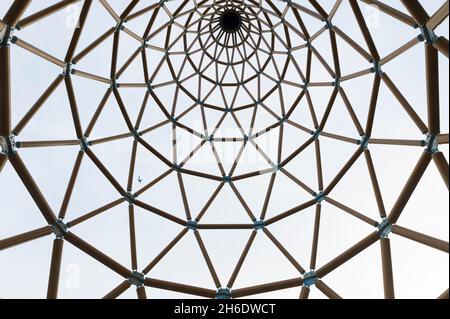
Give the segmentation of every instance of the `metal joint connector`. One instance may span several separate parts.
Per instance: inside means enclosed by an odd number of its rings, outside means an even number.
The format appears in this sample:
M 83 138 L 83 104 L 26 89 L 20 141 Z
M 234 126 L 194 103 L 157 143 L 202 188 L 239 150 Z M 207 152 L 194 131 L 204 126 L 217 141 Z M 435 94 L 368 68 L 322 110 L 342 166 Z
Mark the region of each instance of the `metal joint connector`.
M 322 192 L 318 193 L 315 197 L 315 201 L 316 199 L 317 204 L 321 204 L 322 202 L 326 200 L 327 196 L 324 192 Z
M 133 272 L 127 280 L 129 284 L 133 285 L 139 288 L 144 286 L 145 280 L 145 278 L 144 274 L 141 273 L 136 271 L 133 271 Z
M 436 41 L 437 37 L 434 31 L 434 30 L 429 29 L 427 26 L 422 26 L 421 28 L 420 26 L 421 34 L 422 38 L 428 43 L 433 43 Z
M 68 227 L 63 221 L 59 219 L 51 226 L 51 229 L 52 231 L 58 239 L 64 238 L 64 237 L 68 232 Z
M 381 66 L 381 65 L 380 61 L 373 61 L 373 68 L 371 69 L 372 73 L 374 73 L 378 75 L 382 75 L 383 73 Z
M 70 76 L 73 72 L 72 68 L 72 64 L 70 63 L 65 63 L 63 69 L 62 75 L 65 77 Z
M 124 28 L 125 21 L 119 21 L 116 26 L 116 32 L 118 31 L 122 31 Z
M 439 152 L 439 144 L 438 137 L 435 135 L 428 135 L 425 143 L 425 147 L 426 151 L 432 154 L 435 154 Z
M 81 151 L 86 152 L 92 144 L 92 142 L 88 141 L 88 140 L 85 136 L 84 138 L 80 140 L 80 145 Z
M 228 300 L 232 299 L 232 294 L 230 289 L 228 288 L 219 288 L 216 294 L 216 299 L 219 300 Z
M 392 226 L 391 222 L 387 219 L 384 219 L 378 226 L 378 233 L 381 239 L 382 238 L 388 238 L 389 235 L 392 231 Z
M 309 288 L 309 287 L 313 286 L 317 283 L 318 279 L 317 275 L 314 270 L 309 272 L 304 274 L 303 278 L 303 282 L 304 286 Z
M 359 143 L 360 147 L 364 150 L 367 150 L 369 146 L 370 140 L 368 137 L 364 136 L 363 136 Z
M 15 135 L 11 135 L 7 137 L 0 136 L 0 140 L 1 154 L 7 156 L 13 155 L 13 154 L 17 153 L 17 150 L 20 144 L 20 143 L 15 141 Z
M 141 137 L 141 133 L 136 129 L 135 128 L 132 132 L 131 130 L 132 136 L 133 136 L 135 140 L 137 140 Z
M 265 221 L 263 220 L 258 220 L 254 222 L 254 230 L 258 231 L 259 230 L 263 230 L 266 226 Z
M 231 183 L 232 181 L 232 177 L 228 175 L 227 176 L 223 176 L 223 182 L 227 183 Z
M 195 231 L 198 229 L 198 222 L 194 220 L 189 220 L 186 226 L 186 228 L 190 230 Z
M 111 80 L 111 89 L 116 89 L 120 87 L 120 84 L 118 83 L 116 78 L 115 78 Z
M 11 41 L 13 37 L 14 29 L 9 26 L 8 26 L 5 24 L 0 20 L 0 47 L 7 47 L 10 45 L 10 41 Z
M 320 138 L 321 134 L 322 133 L 320 129 L 315 130 L 317 131 L 312 132 L 312 137 L 313 135 L 314 140 L 318 140 Z
M 127 192 L 127 193 L 124 197 L 125 200 L 131 205 L 135 204 L 136 200 L 136 196 L 130 192 Z

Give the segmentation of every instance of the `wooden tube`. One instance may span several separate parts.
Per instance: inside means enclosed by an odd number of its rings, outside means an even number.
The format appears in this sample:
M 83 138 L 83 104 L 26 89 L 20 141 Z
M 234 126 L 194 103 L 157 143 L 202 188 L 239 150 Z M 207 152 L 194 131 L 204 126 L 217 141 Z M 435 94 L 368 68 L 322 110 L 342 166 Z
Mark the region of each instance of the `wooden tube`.
M 58 238 L 54 240 L 52 253 L 50 271 L 48 285 L 47 295 L 47 299 L 57 299 L 60 275 L 61 264 L 64 240 Z
M 394 282 L 392 265 L 392 261 L 390 241 L 388 238 L 383 238 L 380 240 L 381 250 L 382 261 L 383 277 L 383 282 L 385 299 L 395 299 L 394 286 Z
M 14 246 L 18 245 L 37 239 L 51 234 L 52 232 L 51 228 L 50 226 L 47 226 L 31 231 L 18 235 L 8 238 L 1 240 L 0 241 L 0 251 L 6 249 L 10 248 Z
M 125 292 L 128 288 L 130 288 L 131 285 L 127 280 L 123 282 L 120 285 L 113 289 L 113 290 L 103 297 L 103 299 L 115 299 Z

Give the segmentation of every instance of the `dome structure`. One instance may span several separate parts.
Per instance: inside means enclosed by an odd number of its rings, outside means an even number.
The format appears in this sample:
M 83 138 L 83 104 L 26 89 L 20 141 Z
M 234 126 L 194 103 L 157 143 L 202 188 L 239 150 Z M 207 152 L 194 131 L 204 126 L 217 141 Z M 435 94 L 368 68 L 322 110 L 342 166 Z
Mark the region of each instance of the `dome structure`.
M 359 0 L 338 1 L 262 0 L 130 0 L 68 0 L 62 1 L 10 0 L 0 3 L 0 192 L 1 196 L 0 231 L 0 297 L 5 298 L 211 298 L 448 298 L 448 105 L 448 1 L 391 1 Z M 7 275 L 19 272 L 26 274 L 18 290 L 17 276 Z

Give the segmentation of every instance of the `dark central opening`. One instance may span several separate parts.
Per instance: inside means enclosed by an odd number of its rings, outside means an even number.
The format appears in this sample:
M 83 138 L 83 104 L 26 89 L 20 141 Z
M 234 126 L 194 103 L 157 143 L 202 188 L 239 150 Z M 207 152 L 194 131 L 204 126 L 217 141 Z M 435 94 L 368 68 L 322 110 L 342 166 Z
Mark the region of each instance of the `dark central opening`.
M 241 15 L 237 12 L 233 10 L 227 10 L 221 15 L 220 19 L 220 23 L 222 28 L 225 32 L 232 33 L 236 32 L 240 27 L 242 23 Z

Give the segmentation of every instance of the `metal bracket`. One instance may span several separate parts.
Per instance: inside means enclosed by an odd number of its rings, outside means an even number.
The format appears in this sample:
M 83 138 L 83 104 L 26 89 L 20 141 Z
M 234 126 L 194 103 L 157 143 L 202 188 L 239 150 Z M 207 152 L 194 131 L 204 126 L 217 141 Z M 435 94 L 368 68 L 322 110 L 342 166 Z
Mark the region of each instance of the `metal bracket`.
M 433 43 L 436 41 L 437 37 L 434 31 L 430 29 L 426 26 L 422 26 L 421 28 L 420 26 L 421 35 L 425 42 L 426 41 L 428 43 Z
M 317 130 L 311 133 L 314 139 L 317 140 L 320 138 L 321 134 L 322 133 L 320 129 L 317 129 Z
M 88 140 L 85 136 L 84 138 L 80 140 L 80 143 L 81 151 L 86 152 L 92 144 L 92 142 L 88 141 Z
M 120 85 L 117 81 L 117 78 L 113 79 L 111 81 L 111 89 L 116 89 L 120 87 Z
M 254 230 L 259 231 L 257 230 L 262 230 L 264 229 L 266 225 L 264 220 L 258 220 L 254 222 Z
M 372 73 L 376 73 L 378 75 L 382 75 L 384 72 L 382 70 L 380 61 L 373 61 L 373 68 L 371 69 Z
M 272 166 L 274 174 L 275 173 L 280 171 L 282 167 L 281 168 L 280 163 L 276 163 L 278 164 L 273 164 Z
M 132 133 L 134 138 L 136 141 L 141 137 L 141 133 L 136 129 L 135 129 L 132 131 L 130 132 Z
M 341 87 L 341 79 L 340 77 L 336 77 L 334 82 L 333 83 L 334 87 L 339 88 Z
M 384 219 L 378 226 L 378 233 L 381 238 L 388 238 L 389 235 L 392 231 L 392 226 L 391 222 L 387 219 Z
M 232 294 L 230 289 L 228 288 L 219 288 L 216 294 L 216 299 L 219 300 L 231 300 L 232 298 Z
M 198 222 L 194 220 L 189 220 L 186 226 L 187 228 L 187 229 L 195 231 L 198 229 Z
M 261 100 L 254 100 L 254 105 L 257 106 L 261 106 L 263 103 L 263 101 Z
M 332 21 L 328 20 L 324 22 L 326 23 L 325 27 L 326 29 L 331 30 L 333 27 L 333 25 Z
M 127 192 L 127 193 L 124 197 L 125 200 L 131 205 L 135 204 L 136 200 L 136 196 L 130 192 Z
M 72 74 L 72 64 L 70 63 L 65 63 L 63 69 L 62 75 L 66 77 Z
M 360 147 L 364 150 L 367 150 L 369 146 L 370 140 L 368 137 L 364 136 L 363 136 L 359 143 Z
M 118 31 L 122 31 L 124 29 L 124 25 L 125 21 L 122 20 L 118 22 L 116 26 L 116 32 Z
M 177 119 L 173 116 L 172 115 L 169 119 L 171 123 L 176 125 L 177 123 Z
M 309 287 L 313 286 L 317 283 L 318 279 L 317 275 L 314 270 L 309 272 L 304 274 L 303 277 L 303 282 L 304 286 L 309 288 Z
M 136 271 L 133 271 L 129 278 L 127 280 L 130 284 L 135 286 L 139 288 L 143 286 L 144 286 L 145 281 L 145 277 L 144 274 L 141 273 Z
M 310 85 L 310 82 L 304 82 L 302 89 L 304 92 L 305 93 L 307 93 Z
M 289 118 L 285 116 L 279 119 L 280 124 L 285 124 L 289 119 Z
M 15 136 L 13 135 L 11 135 L 7 137 L 0 136 L 0 140 L 1 152 L 2 155 L 9 156 L 14 154 L 17 153 L 18 146 L 18 142 L 15 141 Z
M 426 145 L 426 151 L 432 154 L 435 154 L 439 152 L 439 144 L 438 137 L 434 135 L 428 135 L 427 137 L 425 147 Z
M 315 198 L 315 199 L 317 203 L 317 204 L 321 204 L 322 202 L 326 200 L 327 196 L 324 192 L 321 192 L 317 194 Z
M 0 20 L 0 47 L 8 47 L 11 40 L 13 36 L 14 30 L 14 29 L 9 26 L 8 26 L 5 24 Z
M 59 218 L 51 227 L 51 229 L 52 231 L 58 239 L 60 239 L 64 237 L 68 232 L 68 226 L 60 219 Z
M 231 183 L 232 181 L 232 177 L 228 175 L 227 176 L 223 176 L 223 182 L 227 183 Z

